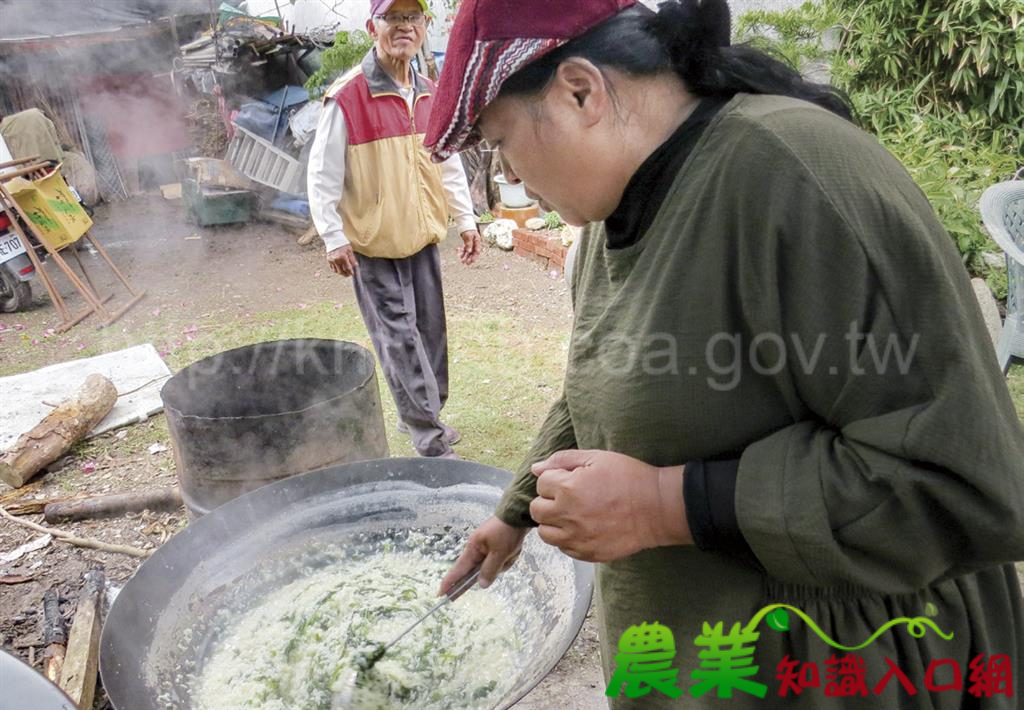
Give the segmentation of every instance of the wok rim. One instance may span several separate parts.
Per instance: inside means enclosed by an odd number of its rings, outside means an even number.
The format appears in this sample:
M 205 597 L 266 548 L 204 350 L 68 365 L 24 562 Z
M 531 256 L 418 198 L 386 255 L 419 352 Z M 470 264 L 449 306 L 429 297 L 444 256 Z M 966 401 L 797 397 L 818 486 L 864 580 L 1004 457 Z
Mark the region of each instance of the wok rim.
M 146 584 L 150 575 L 158 580 L 163 573 L 158 571 L 159 563 L 178 555 L 178 548 L 203 542 L 207 527 L 213 533 L 222 519 L 249 507 L 252 502 L 266 497 L 272 499 L 277 491 L 320 477 L 333 476 L 342 482 L 345 471 L 376 466 L 382 468 L 409 466 L 420 467 L 440 466 L 445 469 L 464 469 L 467 474 L 476 473 L 482 480 L 457 480 L 444 485 L 432 485 L 416 478 L 402 475 L 358 481 L 354 485 L 368 482 L 392 480 L 406 480 L 439 490 L 465 484 L 486 485 L 501 491 L 512 479 L 512 472 L 472 461 L 408 457 L 393 457 L 335 465 L 280 480 L 235 498 L 196 520 L 190 521 L 187 527 L 154 551 L 125 583 L 105 616 L 100 639 L 99 673 L 110 703 L 115 710 L 135 710 L 131 697 L 115 698 L 110 688 L 125 688 L 128 684 L 120 680 L 121 670 L 110 667 L 115 661 L 114 649 L 118 646 L 113 628 L 119 617 L 131 612 L 123 610 L 133 588 Z M 572 606 L 564 610 L 570 617 L 569 631 L 556 648 L 555 660 L 546 670 L 495 709 L 507 710 L 531 693 L 555 668 L 578 638 L 592 605 L 595 582 L 595 565 L 567 557 L 572 567 Z M 161 597 L 165 603 L 160 611 L 167 612 L 167 602 L 182 588 L 190 575 L 183 575 L 178 583 L 166 584 Z M 131 653 L 140 667 L 151 651 L 154 638 L 150 636 Z M 228 545 L 247 535 L 248 530 L 234 529 L 229 536 L 220 538 L 217 544 Z M 294 505 L 304 498 L 312 498 L 330 491 L 320 490 L 294 500 L 283 497 L 282 506 Z M 138 679 L 154 701 L 159 691 L 150 687 L 143 677 Z M 330 490 L 337 493 L 352 485 L 338 485 Z M 120 623 L 133 622 L 131 616 Z

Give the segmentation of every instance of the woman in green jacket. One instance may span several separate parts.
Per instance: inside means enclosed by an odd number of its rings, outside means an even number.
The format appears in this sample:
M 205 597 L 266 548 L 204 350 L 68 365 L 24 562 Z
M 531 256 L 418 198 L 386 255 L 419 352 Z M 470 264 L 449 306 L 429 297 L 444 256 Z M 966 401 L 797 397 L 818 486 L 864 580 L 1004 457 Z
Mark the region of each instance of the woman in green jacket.
M 843 97 L 748 47 L 729 47 L 729 15 L 724 0 L 665 2 L 656 13 L 631 0 L 465 0 L 454 24 L 427 141 L 440 159 L 483 139 L 500 150 L 506 171 L 572 224 L 586 225 L 571 285 L 575 314 L 564 388 L 495 516 L 475 531 L 444 585 L 479 563 L 485 586 L 513 561 L 529 528 L 573 558 L 597 562 L 597 607 L 609 700 L 614 708 L 729 707 L 1015 707 L 1024 638 L 1021 592 L 1012 563 L 1024 555 L 1024 437 L 959 256 L 929 204 L 903 168 L 873 138 L 852 125 Z

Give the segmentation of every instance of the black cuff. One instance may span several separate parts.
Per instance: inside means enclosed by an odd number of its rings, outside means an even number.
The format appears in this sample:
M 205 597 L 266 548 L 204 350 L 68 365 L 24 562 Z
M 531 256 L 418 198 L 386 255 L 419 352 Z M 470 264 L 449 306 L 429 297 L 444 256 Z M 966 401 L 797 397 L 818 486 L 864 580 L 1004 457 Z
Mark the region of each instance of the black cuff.
M 707 461 L 699 459 L 687 463 L 684 470 L 684 498 L 689 526 L 696 545 L 702 551 L 724 553 L 760 568 L 761 566 L 739 528 L 735 499 L 740 459 L 721 461 Z

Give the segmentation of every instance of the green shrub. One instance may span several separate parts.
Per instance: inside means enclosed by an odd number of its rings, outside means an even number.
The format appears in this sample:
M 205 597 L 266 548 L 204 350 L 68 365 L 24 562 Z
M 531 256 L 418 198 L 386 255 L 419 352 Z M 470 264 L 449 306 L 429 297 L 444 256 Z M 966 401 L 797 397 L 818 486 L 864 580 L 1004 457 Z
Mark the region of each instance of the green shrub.
M 1004 132 L 1008 125 L 1019 129 L 1024 118 L 1024 4 L 1019 0 L 825 0 L 841 17 L 844 33 L 840 54 L 849 70 L 842 79 L 850 91 L 909 90 L 913 106 L 925 114 L 953 112 L 963 113 L 989 131 Z
M 821 59 L 826 53 L 823 43 L 823 35 L 838 24 L 838 16 L 832 8 L 821 4 L 807 2 L 799 7 L 777 12 L 756 10 L 745 13 L 738 18 L 734 26 L 734 34 L 736 42 L 746 42 L 775 56 L 798 68 L 804 66 L 807 62 Z
M 890 122 L 879 121 L 882 106 L 902 99 L 896 93 L 852 94 L 856 110 L 862 116 L 875 116 L 869 123 L 882 142 L 903 164 L 930 201 L 945 227 L 955 241 L 966 266 L 974 275 L 989 276 L 990 267 L 983 261 L 982 254 L 987 251 L 998 251 L 982 228 L 978 206 L 981 193 L 990 185 L 1012 177 L 1016 168 L 1014 156 L 970 138 L 981 130 L 977 122 L 962 115 L 900 115 Z M 1001 298 L 1005 295 L 1005 284 L 1002 289 L 995 288 Z
M 736 38 L 768 49 L 797 67 L 815 59 L 827 61 L 834 84 L 848 92 L 856 120 L 900 160 L 928 198 L 959 248 L 969 272 L 986 277 L 998 298 L 1006 297 L 1006 274 L 985 264 L 983 252 L 999 252 L 982 228 L 977 206 L 981 193 L 993 183 L 1012 178 L 1024 151 L 1024 43 L 1014 38 L 1021 35 L 1024 6 L 1020 0 L 826 0 L 819 6 L 810 4 L 780 13 L 756 12 L 742 16 L 736 24 Z M 830 51 L 823 46 L 822 33 L 835 26 L 842 28 L 838 50 Z
M 373 41 L 369 34 L 360 30 L 350 32 L 344 31 L 336 34 L 334 44 L 323 52 L 321 56 L 322 65 L 307 81 L 304 86 L 312 98 L 320 97 L 335 79 L 346 71 L 360 62 L 373 45 Z
M 554 211 L 546 213 L 543 217 L 546 229 L 555 230 L 561 227 L 564 223 L 558 212 Z

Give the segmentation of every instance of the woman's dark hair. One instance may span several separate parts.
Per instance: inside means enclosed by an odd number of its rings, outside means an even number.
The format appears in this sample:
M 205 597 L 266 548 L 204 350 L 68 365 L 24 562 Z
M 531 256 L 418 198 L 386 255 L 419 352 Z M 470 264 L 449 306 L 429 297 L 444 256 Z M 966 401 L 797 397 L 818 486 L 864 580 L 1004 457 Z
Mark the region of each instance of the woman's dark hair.
M 730 46 L 731 25 L 729 8 L 725 0 L 670 0 L 660 4 L 657 13 L 639 3 L 523 68 L 504 82 L 500 95 L 507 96 L 536 94 L 546 87 L 563 61 L 572 57 L 585 58 L 599 67 L 610 67 L 635 76 L 650 76 L 674 69 L 690 92 L 700 96 L 731 97 L 737 93 L 774 94 L 806 100 L 850 120 L 851 112 L 845 95 L 833 86 L 808 82 L 790 65 L 748 45 Z

